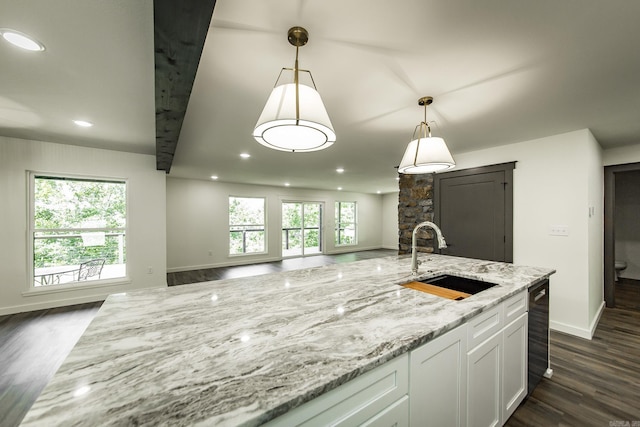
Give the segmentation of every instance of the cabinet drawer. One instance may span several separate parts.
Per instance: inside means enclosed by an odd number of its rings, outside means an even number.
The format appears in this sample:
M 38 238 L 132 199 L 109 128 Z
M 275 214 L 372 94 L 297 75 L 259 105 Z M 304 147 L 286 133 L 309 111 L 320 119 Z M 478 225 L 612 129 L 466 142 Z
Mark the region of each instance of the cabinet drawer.
M 528 303 L 528 295 L 527 291 L 523 291 L 511 297 L 503 302 L 505 319 L 504 320 L 504 325 L 507 325 L 527 311 Z
M 269 422 L 267 426 L 324 426 L 328 425 L 337 426 L 359 425 L 375 416 L 384 408 L 393 404 L 404 396 L 408 394 L 408 354 L 404 354 L 391 361 L 348 382 L 300 406 Z
M 468 352 L 497 332 L 501 330 L 504 324 L 503 321 L 503 305 L 502 303 L 472 318 L 468 323 L 467 331 L 468 331 L 467 346 Z
M 362 424 L 361 427 L 387 427 L 391 426 L 398 427 L 409 427 L 409 396 L 404 396 L 403 398 L 383 410 L 371 419 Z

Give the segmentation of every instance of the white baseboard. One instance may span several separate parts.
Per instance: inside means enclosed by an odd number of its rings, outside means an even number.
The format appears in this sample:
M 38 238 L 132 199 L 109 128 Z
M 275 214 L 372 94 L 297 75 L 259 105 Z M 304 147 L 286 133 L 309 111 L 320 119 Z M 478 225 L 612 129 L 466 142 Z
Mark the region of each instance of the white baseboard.
M 166 282 L 164 286 L 154 286 L 127 290 L 127 289 L 116 291 L 112 290 L 108 291 L 103 291 L 97 294 L 72 297 L 63 297 L 65 293 L 50 293 L 44 296 L 49 299 L 45 301 L 6 307 L 0 307 L 0 316 L 34 311 L 75 305 L 100 301 L 104 301 L 108 296 L 115 293 L 153 289 L 160 289 L 166 287 Z M 55 296 L 62 297 L 57 299 L 50 299 Z
M 365 247 L 357 247 L 350 246 L 346 247 L 339 247 L 329 252 L 325 252 L 325 255 L 335 255 L 344 253 L 357 252 L 363 251 L 380 249 L 382 248 L 381 246 Z
M 0 308 L 0 315 L 6 315 L 27 312 L 39 310 L 55 308 L 100 301 L 104 301 L 109 294 L 99 294 L 101 295 L 96 295 L 62 299 L 21 305 L 17 306 L 6 307 Z
M 550 321 L 550 329 L 560 332 L 575 336 L 586 339 L 591 340 L 594 334 L 605 307 L 604 300 L 601 304 L 588 329 L 575 327 L 575 326 L 555 321 Z

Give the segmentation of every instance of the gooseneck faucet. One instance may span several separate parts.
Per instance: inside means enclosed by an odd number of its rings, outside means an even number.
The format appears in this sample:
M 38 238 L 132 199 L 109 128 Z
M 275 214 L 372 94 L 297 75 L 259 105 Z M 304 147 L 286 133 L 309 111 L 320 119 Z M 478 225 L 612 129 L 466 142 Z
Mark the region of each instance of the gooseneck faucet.
M 424 222 L 420 223 L 414 228 L 412 236 L 412 255 L 411 266 L 412 274 L 416 276 L 418 272 L 417 247 L 416 241 L 417 241 L 416 235 L 418 230 L 423 227 L 430 227 L 435 231 L 437 236 L 438 248 L 441 249 L 447 248 L 447 244 L 441 231 L 437 225 L 429 221 Z

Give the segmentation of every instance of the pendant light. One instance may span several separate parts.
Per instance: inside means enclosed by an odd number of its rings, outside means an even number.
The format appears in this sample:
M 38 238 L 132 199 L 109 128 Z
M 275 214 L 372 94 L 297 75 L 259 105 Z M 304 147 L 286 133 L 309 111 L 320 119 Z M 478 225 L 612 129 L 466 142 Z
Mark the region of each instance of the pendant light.
M 431 137 L 431 130 L 426 118 L 426 109 L 433 101 L 433 97 L 427 96 L 419 99 L 418 104 L 424 107 L 424 120 L 415 128 L 411 142 L 408 145 L 398 169 L 399 172 L 405 174 L 416 174 L 429 173 L 441 171 L 454 167 L 455 163 L 443 139 L 439 137 Z
M 295 68 L 282 68 L 274 87 L 258 120 L 253 133 L 254 138 L 261 144 L 272 149 L 291 152 L 305 152 L 321 150 L 329 147 L 335 142 L 336 136 L 320 95 L 317 90 L 310 71 L 298 69 L 298 50 L 308 42 L 308 31 L 301 27 L 294 27 L 288 30 L 288 42 L 296 47 Z M 293 71 L 293 83 L 279 83 L 284 71 Z M 300 72 L 308 73 L 312 86 L 300 83 L 299 76 Z

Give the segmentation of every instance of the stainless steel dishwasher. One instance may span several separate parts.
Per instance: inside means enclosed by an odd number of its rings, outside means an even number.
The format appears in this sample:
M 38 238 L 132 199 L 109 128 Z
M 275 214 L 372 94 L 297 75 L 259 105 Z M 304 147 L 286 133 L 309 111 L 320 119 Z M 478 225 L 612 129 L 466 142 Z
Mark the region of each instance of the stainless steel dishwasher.
M 549 280 L 546 280 L 529 288 L 528 337 L 528 396 L 540 381 L 543 376 L 550 377 L 552 373 L 549 362 Z

